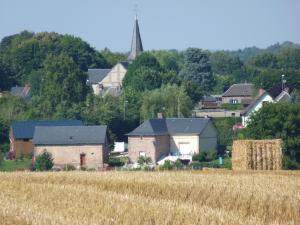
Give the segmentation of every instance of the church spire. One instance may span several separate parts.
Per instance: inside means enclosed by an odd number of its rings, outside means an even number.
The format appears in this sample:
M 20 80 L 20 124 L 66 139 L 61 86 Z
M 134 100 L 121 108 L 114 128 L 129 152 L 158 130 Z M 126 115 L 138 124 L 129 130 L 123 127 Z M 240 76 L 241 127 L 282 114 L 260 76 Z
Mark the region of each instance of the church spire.
M 130 53 L 128 57 L 128 60 L 134 60 L 138 54 L 142 52 L 143 50 L 142 42 L 139 29 L 138 21 L 137 16 L 135 16 L 135 20 L 133 33 L 132 40 L 131 49 Z

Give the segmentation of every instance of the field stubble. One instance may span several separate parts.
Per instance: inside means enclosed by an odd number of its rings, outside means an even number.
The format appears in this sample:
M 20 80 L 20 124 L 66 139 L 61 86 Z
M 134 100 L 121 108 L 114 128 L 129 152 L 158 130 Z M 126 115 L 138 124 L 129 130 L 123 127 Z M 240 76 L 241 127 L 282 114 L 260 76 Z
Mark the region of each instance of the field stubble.
M 300 224 L 300 172 L 277 171 L 257 172 L 209 171 L 196 172 L 182 171 L 175 172 L 74 172 L 26 173 L 22 172 L 10 173 L 0 173 L 0 224 L 7 224 L 89 224 L 220 224 L 251 224 L 255 225 L 270 224 Z

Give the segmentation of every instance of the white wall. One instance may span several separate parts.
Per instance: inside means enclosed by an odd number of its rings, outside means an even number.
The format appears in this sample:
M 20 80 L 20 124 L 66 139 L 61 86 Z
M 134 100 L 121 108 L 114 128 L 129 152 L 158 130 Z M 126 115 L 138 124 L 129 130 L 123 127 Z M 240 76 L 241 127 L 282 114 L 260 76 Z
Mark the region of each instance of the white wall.
M 174 135 L 170 136 L 170 152 L 175 153 L 179 153 L 180 142 L 181 143 L 185 143 L 189 145 L 190 150 L 190 154 L 195 154 L 199 153 L 199 136 L 197 135 L 187 135 L 189 136 L 183 135 Z
M 105 88 L 108 87 L 121 87 L 122 85 L 122 81 L 124 78 L 127 71 L 123 66 L 121 63 L 117 63 L 108 74 L 101 82 L 101 83 Z
M 257 112 L 261 107 L 262 109 L 263 103 L 264 102 L 274 102 L 273 98 L 268 94 L 264 94 L 264 96 L 259 100 L 261 101 L 255 102 L 257 103 L 253 106 L 251 108 L 246 114 L 242 116 L 242 125 L 243 123 L 244 127 L 246 127 L 250 121 L 250 117 L 253 113 Z

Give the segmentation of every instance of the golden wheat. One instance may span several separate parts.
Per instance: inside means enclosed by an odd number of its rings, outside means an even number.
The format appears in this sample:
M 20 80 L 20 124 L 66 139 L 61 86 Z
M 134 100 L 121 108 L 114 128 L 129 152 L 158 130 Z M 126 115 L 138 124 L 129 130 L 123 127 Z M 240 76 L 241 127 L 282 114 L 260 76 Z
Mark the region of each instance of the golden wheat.
M 251 224 L 255 225 L 276 224 L 300 224 L 300 172 L 274 171 L 257 172 L 213 171 L 194 172 L 188 171 L 180 171 L 176 172 L 69 172 L 47 173 L 28 173 L 24 172 L 8 173 L 0 173 L 0 224 L 81 224 L 204 224 Z

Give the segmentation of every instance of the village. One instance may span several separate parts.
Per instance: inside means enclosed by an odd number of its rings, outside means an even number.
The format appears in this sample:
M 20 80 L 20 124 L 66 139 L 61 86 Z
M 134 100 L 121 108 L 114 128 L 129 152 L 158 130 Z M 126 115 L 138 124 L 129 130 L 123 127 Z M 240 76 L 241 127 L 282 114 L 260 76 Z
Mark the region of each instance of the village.
M 280 1 L 218 1 L 135 1 L 134 8 L 132 0 L 117 1 L 62 1 L 56 0 L 28 1 L 2 0 L 0 20 L 3 24 L 0 35 L 0 223 L 6 225 L 113 224 L 139 225 L 143 224 L 256 225 L 300 225 L 300 194 L 300 40 L 297 32 L 300 4 L 292 0 Z
M 261 88 L 257 90 L 250 82 L 232 84 L 223 94 L 203 96 L 192 111 L 192 117 L 183 117 L 171 118 L 165 117 L 163 110 L 158 112 L 156 117 L 146 120 L 137 127 L 126 134 L 128 142 L 109 143 L 107 124 L 100 125 L 86 125 L 80 120 L 47 120 L 13 121 L 10 126 L 9 138 L 10 142 L 10 148 L 7 154 L 7 159 L 12 160 L 27 157 L 32 157 L 32 168 L 34 168 L 35 159 L 45 152 L 50 153 L 53 161 L 53 169 L 62 170 L 66 168 L 102 170 L 111 166 L 123 165 L 124 168 L 142 168 L 145 163 L 153 169 L 156 165 L 173 164 L 177 162 L 182 166 L 192 164 L 196 169 L 194 162 L 198 155 L 212 155 L 211 160 L 220 160 L 215 166 L 224 166 L 223 158 L 229 158 L 229 152 L 225 149 L 220 149 L 218 141 L 219 137 L 218 130 L 210 118 L 229 117 L 241 119 L 232 126 L 233 131 L 244 129 L 250 121 L 250 117 L 267 103 L 290 103 L 293 89 L 286 82 L 283 74 L 280 83 L 276 83 L 267 91 Z M 120 96 L 122 92 L 123 80 L 125 78 L 128 67 L 143 50 L 142 39 L 140 34 L 137 16 L 134 22 L 131 50 L 126 61 L 120 61 L 110 69 L 89 68 L 86 85 L 92 88 L 94 95 L 101 97 L 108 95 Z M 12 87 L 8 94 L 25 99 L 30 96 L 30 86 Z M 118 163 L 109 163 L 116 160 Z M 113 148 L 108 147 L 113 145 Z

